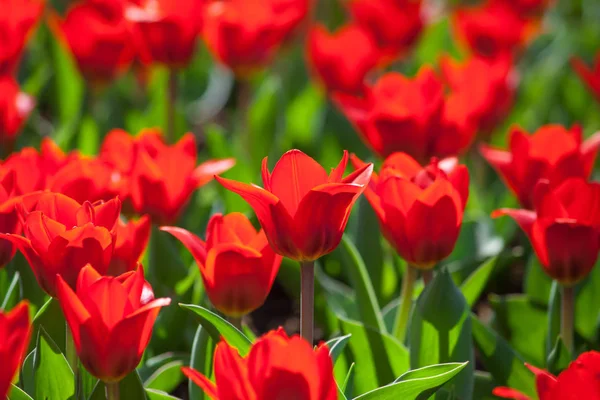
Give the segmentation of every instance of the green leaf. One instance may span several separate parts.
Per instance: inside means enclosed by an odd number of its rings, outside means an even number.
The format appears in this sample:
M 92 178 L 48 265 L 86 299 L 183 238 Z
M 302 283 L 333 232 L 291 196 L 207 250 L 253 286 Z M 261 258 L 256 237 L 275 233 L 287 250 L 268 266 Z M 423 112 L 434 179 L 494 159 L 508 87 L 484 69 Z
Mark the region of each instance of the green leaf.
M 33 400 L 33 398 L 29 396 L 26 392 L 21 389 L 13 384 L 11 384 L 11 386 L 10 391 L 8 395 L 7 400 Z
M 207 376 L 210 376 L 213 364 L 213 356 L 215 345 L 207 330 L 201 325 L 199 325 L 192 345 L 190 367 Z M 204 400 L 206 397 L 204 391 L 197 386 L 192 380 L 189 380 L 188 388 L 190 400 Z
M 486 261 L 465 280 L 461 286 L 461 290 L 466 300 L 469 307 L 473 307 L 481 295 L 487 284 L 494 270 L 497 261 L 497 257 L 493 257 Z
M 375 388 L 392 382 L 395 378 L 409 369 L 409 354 L 407 349 L 396 339 L 387 333 L 378 331 L 356 321 L 349 320 L 339 317 L 340 325 L 343 333 L 353 335 L 348 343 L 353 359 L 356 364 L 356 371 L 355 388 L 358 393 L 364 393 Z
M 578 290 L 576 295 L 575 308 L 575 331 L 589 341 L 594 341 L 598 332 L 598 325 L 600 314 L 600 310 L 598 306 L 600 303 L 600 263 L 599 261 L 581 285 L 578 285 Z
M 395 400 L 400 399 L 405 400 L 428 399 L 442 386 L 452 379 L 467 366 L 468 362 L 462 363 L 452 363 L 429 366 L 408 372 L 397 379 L 395 383 L 376 389 L 361 396 L 355 398 L 355 400 Z
M 147 381 L 151 375 L 153 375 L 157 370 L 170 363 L 176 361 L 178 361 L 184 365 L 188 365 L 190 358 L 186 353 L 180 352 L 173 352 L 169 352 L 163 353 L 152 357 L 145 360 L 143 366 L 139 367 L 137 370 L 140 377 L 143 382 Z
M 356 295 L 356 299 L 361 317 L 363 323 L 381 332 L 386 330 L 382 314 L 365 264 L 353 243 L 349 239 L 345 234 L 338 249 L 341 253 L 345 270 L 349 271 L 350 276 Z
M 142 400 L 147 400 L 146 392 L 138 373 L 134 370 L 119 382 L 120 399 Z M 105 391 L 105 384 L 99 380 L 97 384 L 88 400 L 106 400 Z
M 41 399 L 64 400 L 70 399 L 75 396 L 75 382 L 73 373 L 67 361 L 56 344 L 43 328 L 40 328 L 38 336 L 34 361 L 35 399 Z
M 5 293 L 6 293 L 0 307 L 1 310 L 9 310 L 13 308 L 19 301 L 20 293 L 20 274 L 16 270 L 14 275 Z
M 567 368 L 572 360 L 571 354 L 560 337 L 558 337 L 555 345 L 548 357 L 546 368 L 550 373 L 558 375 L 561 371 Z
M 343 351 L 345 349 L 348 342 L 351 337 L 351 334 L 331 339 L 325 343 L 329 349 L 331 358 L 334 365 L 339 356 Z
M 539 261 L 534 253 L 532 253 L 527 264 L 526 274 L 524 281 L 524 291 L 532 302 L 543 305 L 547 304 L 552 283 L 552 279 L 544 272 Z
M 21 376 L 20 376 L 23 386 L 24 390 L 31 396 L 35 396 L 35 383 L 34 364 L 36 349 L 35 351 L 35 347 L 25 358 L 21 367 Z
M 489 372 L 475 371 L 475 378 L 474 399 L 481 400 L 497 400 L 497 397 L 492 394 L 493 389 L 497 386 L 494 380 Z
M 65 352 L 66 334 L 66 322 L 59 303 L 57 299 L 51 298 L 40 308 L 33 320 L 33 332 L 38 332 L 40 328 L 43 328 L 46 333 L 50 336 L 55 344 L 57 344 L 61 352 Z M 30 346 L 31 350 L 33 347 L 33 341 Z
M 546 359 L 548 359 L 550 354 L 554 348 L 557 339 L 559 338 L 560 333 L 561 303 L 560 286 L 558 282 L 554 281 L 550 292 L 547 315 L 548 319 L 547 326 L 547 334 L 545 346 L 546 348 Z
M 253 163 L 260 163 L 263 158 L 268 155 L 272 149 L 278 127 L 278 121 L 280 120 L 282 107 L 278 93 L 282 90 L 281 85 L 281 79 L 276 76 L 267 76 L 261 83 L 248 109 L 247 121 L 243 121 L 242 128 L 250 131 L 242 133 L 249 136 L 248 144 Z M 248 85 L 248 83 L 244 83 L 241 85 Z
M 499 386 L 507 386 L 518 390 L 532 397 L 536 395 L 535 383 L 533 374 L 525 367 L 523 358 L 514 351 L 504 339 L 481 323 L 475 315 L 471 315 L 473 337 L 478 350 L 479 360 L 492 375 Z
M 181 370 L 183 363 L 180 359 L 176 361 L 173 361 L 164 365 L 155 371 L 144 383 L 144 387 L 148 389 L 155 389 L 169 393 L 176 389 L 184 379 L 184 376 Z
M 285 138 L 292 141 L 292 143 L 297 143 L 307 145 L 314 143 L 316 136 L 322 129 L 326 109 L 324 105 L 326 99 L 322 90 L 309 81 L 302 91 L 296 96 L 288 106 L 286 112 L 286 127 Z
M 240 331 L 227 321 L 216 314 L 202 307 L 190 304 L 180 304 L 180 307 L 194 312 L 200 320 L 200 324 L 204 327 L 215 342 L 218 343 L 222 336 L 228 344 L 236 348 L 242 356 L 245 356 L 249 351 L 251 344 L 250 340 Z
M 152 389 L 146 389 L 146 394 L 149 400 L 179 400 L 179 398 L 172 396 L 167 393 L 158 390 Z
M 345 379 L 341 387 L 343 391 L 346 398 L 352 398 L 352 395 L 354 391 L 354 385 L 355 367 L 356 363 L 352 363 L 349 369 Z

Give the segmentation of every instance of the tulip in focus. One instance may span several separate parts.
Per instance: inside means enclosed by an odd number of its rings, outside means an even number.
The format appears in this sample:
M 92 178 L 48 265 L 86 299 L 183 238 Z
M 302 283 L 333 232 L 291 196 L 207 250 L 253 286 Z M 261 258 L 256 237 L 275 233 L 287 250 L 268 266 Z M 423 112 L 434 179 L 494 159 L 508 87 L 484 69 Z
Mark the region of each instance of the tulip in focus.
M 33 271 L 41 288 L 52 296 L 56 295 L 56 275 L 60 274 L 70 286 L 74 287 L 80 270 L 87 264 L 91 264 L 102 274 L 106 274 L 110 265 L 115 243 L 115 231 L 122 203 L 117 199 L 93 205 L 87 201 L 82 205 L 72 199 L 61 194 L 47 192 L 38 197 L 36 204 L 29 207 L 22 206 L 19 211 L 23 227 L 24 237 L 11 234 L 0 234 L 0 238 L 11 240 L 24 255 Z
M 171 145 L 166 144 L 159 130 L 148 129 L 141 132 L 139 136 L 134 137 L 121 130 L 113 130 L 106 137 L 102 146 L 100 158 L 114 167 L 121 190 L 120 196 L 128 207 L 133 209 L 139 215 L 148 214 L 154 223 L 162 224 L 175 222 L 194 191 L 210 181 L 214 176 L 230 169 L 235 163 L 234 159 L 210 160 L 197 166 L 197 149 L 195 137 L 190 133 L 183 136 L 178 143 Z
M 267 158 L 263 159 L 262 170 L 263 188 L 219 177 L 215 177 L 225 188 L 236 193 L 249 203 L 254 210 L 271 245 L 276 253 L 298 261 L 313 261 L 335 249 L 340 242 L 353 205 L 360 194 L 364 191 L 372 173 L 372 164 L 367 165 L 343 178 L 348 159 L 347 151 L 337 167 L 328 175 L 323 167 L 310 157 L 298 150 L 290 150 L 282 156 L 270 174 L 267 165 Z
M 587 178 L 591 174 L 600 142 L 600 131 L 583 142 L 581 128 L 577 126 L 567 129 L 559 125 L 545 125 L 537 130 L 534 134 L 530 135 L 518 127 L 513 127 L 510 133 L 508 151 L 501 150 L 484 145 L 480 149 L 483 156 L 499 174 L 510 190 L 517 196 L 522 207 L 527 208 L 533 208 L 532 195 L 532 189 L 540 179 L 547 179 L 551 186 L 556 186 L 569 177 L 576 177 Z
M 135 270 L 146 249 L 149 242 L 151 231 L 151 222 L 149 216 L 145 215 L 137 220 L 131 220 L 126 223 L 121 219 L 118 220 L 116 228 L 116 241 L 114 251 L 108 272 L 111 275 L 115 276 L 126 272 Z
M 219 214 L 213 216 L 208 223 L 206 242 L 184 229 L 175 227 L 164 227 L 160 229 L 170 233 L 183 243 L 194 257 L 199 267 L 209 299 L 216 309 L 230 317 L 239 318 L 253 311 L 262 305 L 270 291 L 281 262 L 281 256 L 275 254 L 271 248 L 263 231 L 257 231 L 242 213 L 232 213 L 224 216 Z
M 589 89 L 598 101 L 600 102 L 600 51 L 596 56 L 594 64 L 589 68 L 580 58 L 575 57 L 571 59 L 571 63 L 572 67 L 577 74 L 583 82 L 587 85 Z
M 29 313 L 29 307 L 27 301 L 21 301 L 14 309 L 9 312 L 4 312 L 0 311 L 0 360 L 2 360 L 2 367 L 0 367 L 0 398 L 6 399 L 9 393 L 10 385 L 20 368 L 22 362 L 26 355 L 27 350 L 31 333 L 31 323 Z
M 5 150 L 11 150 L 18 134 L 19 134 L 23 124 L 28 117 L 35 105 L 35 101 L 32 97 L 25 93 L 21 92 L 17 82 L 12 77 L 6 76 L 0 76 L 0 145 L 5 146 Z
M 5 0 L 1 3 L 2 9 L 0 16 L 0 51 L 0 75 L 14 75 L 22 55 L 26 43 L 42 14 L 44 6 L 44 0 Z
M 288 337 L 281 327 L 276 331 L 271 331 L 256 341 L 246 357 L 241 357 L 236 349 L 232 347 L 223 340 L 217 345 L 214 358 L 215 382 L 191 368 L 182 368 L 183 372 L 213 400 L 246 399 L 260 400 L 264 399 L 277 400 L 337 400 L 337 387 L 333 375 L 333 364 L 327 345 L 322 344 L 314 350 L 309 343 L 297 336 Z
M 75 290 L 60 276 L 56 277 L 57 297 L 73 337 L 76 350 L 81 362 L 91 375 L 107 383 L 118 382 L 135 369 L 139 363 L 152 335 L 153 326 L 161 307 L 169 305 L 171 301 L 168 297 L 155 299 L 150 285 L 145 281 L 142 268 L 114 277 L 101 276 L 93 266 L 87 265 L 79 273 Z
M 563 371 L 558 376 L 554 376 L 548 372 L 526 364 L 527 367 L 535 374 L 537 394 L 537 400 L 556 400 L 579 399 L 596 399 L 600 398 L 600 353 L 595 351 L 589 351 L 582 354 Z M 534 399 L 514 389 L 506 387 L 498 387 L 493 390 L 493 395 L 503 398 L 519 400 L 534 400 Z
M 439 161 L 434 159 L 424 168 L 406 153 L 394 153 L 384 161 L 379 175 L 374 173 L 365 194 L 379 220 L 382 231 L 387 240 L 406 261 L 413 267 L 424 270 L 431 269 L 437 263 L 450 255 L 458 237 L 468 196 L 469 182 L 469 174 L 466 166 L 458 164 L 458 159 L 450 158 Z M 352 161 L 356 169 L 364 168 L 364 162 L 353 156 Z
M 507 215 L 513 218 L 527 235 L 545 272 L 564 286 L 572 286 L 587 276 L 595 264 L 600 250 L 600 183 L 587 183 L 583 178 L 571 178 L 553 188 L 547 180 L 540 181 L 535 187 L 533 199 L 534 211 L 528 210 L 500 209 L 491 214 L 495 217 Z
M 323 25 L 316 25 L 310 30 L 307 45 L 308 59 L 316 75 L 329 92 L 342 92 L 356 94 L 362 93 L 365 87 L 364 79 L 367 74 L 377 63 L 379 54 L 375 44 L 369 33 L 356 25 L 348 25 L 333 33 L 329 33 Z

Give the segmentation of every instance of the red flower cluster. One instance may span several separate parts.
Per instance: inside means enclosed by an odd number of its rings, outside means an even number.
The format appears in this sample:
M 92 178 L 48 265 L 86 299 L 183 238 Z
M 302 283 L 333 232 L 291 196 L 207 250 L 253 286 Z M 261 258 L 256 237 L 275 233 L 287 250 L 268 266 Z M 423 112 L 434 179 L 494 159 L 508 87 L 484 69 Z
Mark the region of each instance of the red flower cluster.
M 354 20 L 331 34 L 321 25 L 315 25 L 309 33 L 308 44 L 308 59 L 316 75 L 329 91 L 359 94 L 363 92 L 365 76 L 377 65 L 384 65 L 405 54 L 414 44 L 418 38 L 423 27 L 422 6 L 421 0 L 351 0 L 348 5 Z
M 373 174 L 365 195 L 378 217 L 383 234 L 400 255 L 413 267 L 421 269 L 431 269 L 438 262 L 450 255 L 458 238 L 468 196 L 469 184 L 469 176 L 467 168 L 463 165 L 458 165 L 457 159 L 451 158 L 440 161 L 434 160 L 424 168 L 406 153 L 394 153 L 385 160 L 379 175 Z M 352 161 L 355 168 L 363 168 L 365 163 L 353 156 Z
M 588 87 L 597 100 L 600 102 L 600 53 L 599 51 L 594 62 L 591 68 L 586 65 L 580 58 L 576 57 L 571 59 L 571 64 L 576 73 L 578 74 L 581 79 Z
M 534 373 L 536 378 L 537 396 L 538 400 L 586 399 L 595 399 L 600 398 L 600 353 L 594 351 L 590 351 L 582 354 L 563 371 L 558 376 L 554 376 L 548 372 L 526 364 L 527 367 Z M 517 390 L 505 387 L 498 387 L 494 389 L 493 394 L 499 397 L 518 400 L 532 400 L 530 397 L 522 393 Z
M 200 270 L 208 296 L 214 306 L 225 315 L 235 317 L 240 317 L 253 311 L 262 305 L 270 291 L 280 265 L 282 257 L 275 254 L 271 248 L 263 231 L 257 232 L 250 222 L 243 214 L 233 213 L 225 216 L 217 214 L 210 219 L 207 230 L 206 242 L 184 229 L 175 227 L 164 227 L 160 229 L 170 233 L 181 241 L 195 258 Z
M 205 376 L 190 368 L 182 368 L 183 372 L 213 400 L 244 399 L 253 400 L 266 399 L 281 400 L 288 399 L 311 400 L 337 400 L 337 387 L 333 375 L 333 363 L 326 345 L 322 344 L 314 350 L 310 344 L 297 336 L 290 337 L 281 329 L 269 332 L 254 343 L 248 355 L 242 359 L 236 349 L 222 341 L 217 345 L 214 357 L 215 383 Z
M 0 398 L 7 398 L 11 382 L 19 370 L 27 350 L 31 333 L 31 324 L 28 303 L 24 300 L 11 311 L 6 313 L 0 312 L 0 358 L 2 361 L 2 368 L 0 368 Z

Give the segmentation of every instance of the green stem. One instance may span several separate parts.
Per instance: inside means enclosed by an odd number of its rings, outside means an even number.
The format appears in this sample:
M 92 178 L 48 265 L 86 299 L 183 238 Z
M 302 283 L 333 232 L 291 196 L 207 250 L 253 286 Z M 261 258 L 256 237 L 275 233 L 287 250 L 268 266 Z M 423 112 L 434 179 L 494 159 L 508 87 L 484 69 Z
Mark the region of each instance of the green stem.
M 242 317 L 227 317 L 227 320 L 235 327 L 239 330 L 242 331 Z
M 78 358 L 74 341 L 72 333 L 67 323 L 66 330 L 66 355 L 67 361 L 71 368 L 73 372 L 76 392 L 78 392 L 79 375 L 79 371 Z
M 574 347 L 574 303 L 575 297 L 574 288 L 571 286 L 562 286 L 561 305 L 561 336 L 564 343 L 569 352 L 573 355 Z
M 427 270 L 423 270 L 422 272 L 422 276 L 425 286 L 427 286 L 433 279 L 433 270 L 431 269 Z
M 312 261 L 301 263 L 301 303 L 300 316 L 301 336 L 312 345 L 313 343 L 314 327 L 314 262 Z
M 166 141 L 171 144 L 175 142 L 175 111 L 177 99 L 177 73 L 175 69 L 170 69 L 168 79 L 167 111 L 167 124 Z
M 448 363 L 450 358 L 449 345 L 449 331 L 438 331 L 439 363 Z
M 398 308 L 393 331 L 395 337 L 402 342 L 404 342 L 405 337 L 412 304 L 412 300 L 415 282 L 417 277 L 417 270 L 409 265 L 408 264 L 404 278 L 403 276 L 400 298 L 400 303 Z
M 109 400 L 119 400 L 120 396 L 119 387 L 119 382 L 105 382 L 106 395 L 106 399 Z

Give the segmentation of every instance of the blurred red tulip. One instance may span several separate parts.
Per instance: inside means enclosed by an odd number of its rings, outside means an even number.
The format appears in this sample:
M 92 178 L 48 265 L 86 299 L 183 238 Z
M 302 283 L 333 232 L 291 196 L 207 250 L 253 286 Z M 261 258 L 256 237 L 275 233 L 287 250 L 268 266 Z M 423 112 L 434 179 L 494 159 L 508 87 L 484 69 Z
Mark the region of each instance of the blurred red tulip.
M 171 301 L 168 297 L 155 299 L 150 285 L 144 280 L 143 267 L 116 277 L 101 276 L 92 266 L 86 265 L 79 273 L 75 291 L 60 275 L 56 278 L 57 286 L 57 296 L 73 337 L 78 356 L 85 368 L 95 377 L 105 382 L 118 382 L 137 367 L 151 338 L 153 326 L 161 307 L 169 305 Z
M 365 85 L 364 81 L 366 75 L 377 63 L 379 55 L 374 42 L 368 32 L 355 25 L 347 25 L 334 33 L 329 33 L 324 26 L 319 24 L 310 29 L 307 45 L 308 59 L 317 76 L 328 91 L 358 94 L 363 92 Z
M 137 220 L 131 220 L 126 223 L 119 219 L 116 228 L 116 240 L 114 252 L 110 263 L 109 272 L 110 275 L 116 275 L 135 270 L 148 244 L 151 231 L 151 222 L 149 216 L 145 215 Z
M 582 80 L 588 87 L 599 103 L 600 101 L 600 51 L 599 51 L 591 68 L 586 65 L 582 59 L 575 57 L 571 59 L 571 63 L 572 67 Z
M 4 312 L 0 311 L 0 360 L 2 360 L 2 366 L 0 369 L 0 398 L 6 399 L 9 393 L 10 386 L 13 379 L 19 370 L 27 350 L 31 333 L 31 323 L 29 313 L 29 307 L 27 301 L 21 301 L 14 309 L 9 312 Z
M 545 125 L 537 130 L 533 135 L 529 135 L 519 127 L 512 127 L 509 138 L 509 151 L 500 150 L 484 145 L 479 148 L 483 156 L 499 174 L 511 191 L 517 196 L 522 207 L 529 208 L 533 207 L 532 198 L 532 189 L 540 179 L 548 179 L 552 187 L 556 186 L 569 177 L 578 177 L 587 178 L 591 174 L 600 142 L 600 132 L 593 135 L 583 143 L 582 134 L 580 126 L 574 126 L 569 130 L 560 125 Z
M 215 308 L 227 316 L 240 317 L 253 311 L 262 305 L 270 291 L 281 262 L 281 256 L 275 254 L 271 248 L 263 231 L 257 231 L 242 213 L 232 213 L 224 216 L 219 214 L 213 216 L 208 223 L 206 242 L 184 229 L 175 227 L 164 227 L 160 229 L 170 233 L 183 243 L 194 257 L 200 269 L 208 297 Z
M 138 214 L 148 214 L 155 223 L 162 224 L 174 223 L 195 190 L 212 180 L 214 176 L 230 169 L 235 163 L 234 159 L 209 160 L 197 166 L 197 148 L 194 135 L 190 133 L 183 136 L 178 143 L 171 145 L 165 143 L 160 131 L 156 129 L 148 129 L 141 132 L 137 138 L 122 130 L 113 130 L 105 138 L 101 151 L 101 158 L 116 169 L 115 178 L 120 181 L 119 185 L 122 189 L 121 196 Z
M 22 201 L 22 197 L 15 196 L 16 180 L 14 170 L 0 178 L 0 232 L 14 234 L 19 234 L 22 230 L 16 208 L 16 204 Z M 0 239 L 0 268 L 4 267 L 13 257 L 16 251 L 16 247 L 11 241 L 4 239 Z
M 456 35 L 465 42 L 468 47 L 476 54 L 483 57 L 493 58 L 510 56 L 523 47 L 539 29 L 539 23 L 537 19 L 529 19 L 510 6 L 507 1 L 486 0 L 482 4 L 472 7 L 464 7 L 458 8 L 454 15 L 453 22 Z
M 264 399 L 279 400 L 293 399 L 298 400 L 337 400 L 337 388 L 333 375 L 333 364 L 326 344 L 322 344 L 313 350 L 313 346 L 298 336 L 288 337 L 281 327 L 277 331 L 269 332 L 254 343 L 248 355 L 242 359 L 236 349 L 222 340 L 216 347 L 214 359 L 215 383 L 205 376 L 190 368 L 183 367 L 182 371 L 213 400 L 245 399 L 250 400 L 260 400 Z
M 89 80 L 96 84 L 102 84 L 115 78 L 127 69 L 139 52 L 139 39 L 134 30 L 133 26 L 125 17 L 125 2 L 121 0 L 86 0 L 75 3 L 68 11 L 64 20 L 56 14 L 50 14 L 50 25 L 56 35 L 67 44 L 79 66 L 81 73 Z
M 197 40 L 202 28 L 203 12 L 203 0 L 130 0 L 126 12 L 127 19 L 136 25 L 139 30 L 145 51 L 147 51 L 151 61 L 163 64 L 173 68 L 185 67 L 190 61 L 196 48 Z
M 260 69 L 270 62 L 278 49 L 285 40 L 304 18 L 308 9 L 307 0 L 268 0 L 264 1 L 232 0 L 214 0 L 209 2 L 205 10 L 204 38 L 210 50 L 218 60 L 232 69 L 241 76 L 246 76 Z
M 469 120 L 469 111 L 464 105 L 456 102 L 445 105 L 444 84 L 431 68 L 426 66 L 420 69 L 416 77 L 411 79 L 397 73 L 389 73 L 381 77 L 373 87 L 368 87 L 364 97 L 344 95 L 340 94 L 335 97 L 338 104 L 347 117 L 356 127 L 365 143 L 382 158 L 398 151 L 404 151 L 421 162 L 426 162 L 433 156 L 443 157 L 456 155 L 466 150 L 472 141 L 475 131 Z
M 15 174 L 16 180 L 15 195 L 21 195 L 31 193 L 35 191 L 43 190 L 48 188 L 48 182 L 53 175 L 63 166 L 73 159 L 79 157 L 78 153 L 73 153 L 67 156 L 62 151 L 52 140 L 46 138 L 42 141 L 40 151 L 30 147 L 23 148 L 20 152 L 11 154 L 2 164 L 2 168 L 0 168 L 0 179 L 10 172 Z
M 328 175 L 323 167 L 310 157 L 298 150 L 290 150 L 282 156 L 275 166 L 271 174 L 268 170 L 266 157 L 262 164 L 262 176 L 264 188 L 218 177 L 215 178 L 227 189 L 236 193 L 249 203 L 254 210 L 264 230 L 270 244 L 276 253 L 298 261 L 312 261 L 334 250 L 340 242 L 353 205 L 360 194 L 364 191 L 372 173 L 372 164 L 366 165 L 343 179 L 349 155 L 345 150 L 344 155 L 338 166 Z
M 17 82 L 11 76 L 0 76 L 0 143 L 10 151 L 16 138 L 19 133 L 24 122 L 28 117 L 35 105 L 35 100 L 30 96 L 23 92 L 21 92 Z
M 115 240 L 115 231 L 120 212 L 121 204 L 118 199 L 94 205 L 86 201 L 82 206 L 76 201 L 61 194 L 47 192 L 41 195 L 34 206 L 18 208 L 22 222 L 25 237 L 9 234 L 0 234 L 0 238 L 11 240 L 27 259 L 42 289 L 52 296 L 56 295 L 55 284 L 56 275 L 59 274 L 74 288 L 79 271 L 89 262 L 104 275 L 108 270 L 113 253 Z
M 26 43 L 34 27 L 39 20 L 42 14 L 44 6 L 44 0 L 3 0 L 1 4 L 2 8 L 0 15 L 0 49 L 0 75 L 14 75 L 16 70 Z
M 534 17 L 537 16 L 541 16 L 554 1 L 555 0 L 494 0 L 502 3 L 514 9 L 518 13 L 525 15 Z
M 465 107 L 465 113 L 475 126 L 478 132 L 489 135 L 496 126 L 509 112 L 512 106 L 514 97 L 514 86 L 510 79 L 510 74 L 512 67 L 511 59 L 507 58 L 487 59 L 476 57 L 469 58 L 466 62 L 459 63 L 447 57 L 443 57 L 440 62 L 442 75 L 451 91 L 447 100 L 447 107 L 455 107 L 451 104 L 456 102 L 456 107 Z
M 520 226 L 527 235 L 546 273 L 563 285 L 573 285 L 585 278 L 594 266 L 600 250 L 600 183 L 588 183 L 582 178 L 569 178 L 553 189 L 547 180 L 542 180 L 535 186 L 533 202 L 535 211 L 526 210 L 500 209 L 491 214 L 495 217 L 506 215 L 511 216 Z
M 381 54 L 380 62 L 386 63 L 402 55 L 409 50 L 419 37 L 424 25 L 421 0 L 350 0 L 349 6 L 353 17 L 357 23 L 373 35 Z
M 537 397 L 538 400 L 559 400 L 584 399 L 595 400 L 600 399 L 600 353 L 595 351 L 589 351 L 582 354 L 563 371 L 556 377 L 546 371 L 537 368 L 527 364 L 526 365 L 535 375 L 536 379 Z M 494 389 L 493 394 L 498 397 L 519 400 L 535 400 L 517 390 L 505 387 L 498 387 Z
M 418 164 L 415 160 L 405 153 L 394 153 L 385 160 L 379 175 L 374 173 L 365 194 L 378 217 L 383 234 L 399 255 L 415 268 L 424 269 L 434 268 L 435 264 L 450 255 L 458 238 L 469 191 L 469 174 L 465 165 L 459 165 L 457 158 L 449 158 L 439 161 L 434 159 L 425 168 Z M 356 169 L 364 168 L 365 163 L 353 155 L 352 162 Z

